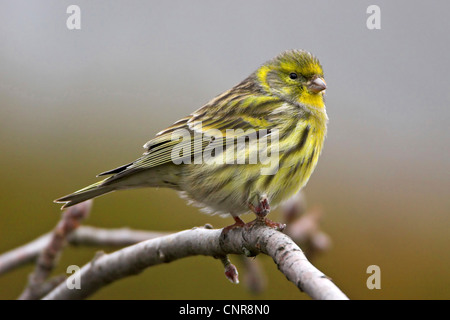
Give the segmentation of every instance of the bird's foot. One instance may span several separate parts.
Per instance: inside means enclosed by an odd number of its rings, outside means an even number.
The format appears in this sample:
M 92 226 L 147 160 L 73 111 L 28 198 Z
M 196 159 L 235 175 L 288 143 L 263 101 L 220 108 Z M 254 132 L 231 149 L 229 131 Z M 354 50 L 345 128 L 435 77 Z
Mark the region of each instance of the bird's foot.
M 267 216 L 267 215 L 270 211 L 270 205 L 268 200 L 266 196 L 261 196 L 257 205 L 256 206 L 251 203 L 249 205 L 250 210 L 253 212 L 259 217 L 263 218 Z
M 267 218 L 266 217 L 270 211 L 270 205 L 268 200 L 266 196 L 261 196 L 257 205 L 255 207 L 253 204 L 249 204 L 249 208 L 256 214 L 256 219 L 246 224 L 245 227 L 250 227 L 257 223 L 263 223 L 267 226 L 274 229 L 281 231 L 285 229 L 286 225 L 282 223 L 278 223 L 271 220 Z
M 264 225 L 265 225 L 271 228 L 275 229 L 279 231 L 283 231 L 286 227 L 286 224 L 275 222 L 267 218 L 257 216 L 254 220 L 249 222 L 244 225 L 244 228 L 249 228 L 257 224 Z
M 286 227 L 286 224 L 282 223 L 275 222 L 267 218 L 264 218 L 263 221 L 265 224 L 267 226 L 271 228 L 275 229 L 279 231 L 283 231 Z
M 230 230 L 237 228 L 241 228 L 243 227 L 247 229 L 257 224 L 264 224 L 269 227 L 275 229 L 279 231 L 283 231 L 285 229 L 286 225 L 282 223 L 278 223 L 271 220 L 266 217 L 270 211 L 270 205 L 268 200 L 266 196 L 261 196 L 256 206 L 251 203 L 249 205 L 250 210 L 256 214 L 256 219 L 247 223 L 246 223 L 238 216 L 233 216 L 235 223 L 226 227 L 222 231 L 222 235 L 226 235 Z
M 246 225 L 244 221 L 237 216 L 233 216 L 233 218 L 235 221 L 235 223 L 226 227 L 224 227 L 222 231 L 222 235 L 226 235 L 229 231 L 236 228 L 245 226 Z

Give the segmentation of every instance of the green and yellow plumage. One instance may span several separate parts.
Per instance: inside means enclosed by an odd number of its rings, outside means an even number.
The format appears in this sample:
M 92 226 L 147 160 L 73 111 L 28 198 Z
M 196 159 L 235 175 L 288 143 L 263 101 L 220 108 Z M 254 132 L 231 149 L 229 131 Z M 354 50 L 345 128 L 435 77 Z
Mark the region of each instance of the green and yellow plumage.
M 307 182 L 316 166 L 326 134 L 328 120 L 323 97 L 325 86 L 322 68 L 318 60 L 308 52 L 299 50 L 291 50 L 282 53 L 264 64 L 242 82 L 212 100 L 189 116 L 181 119 L 166 129 L 158 133 L 156 137 L 144 145 L 147 150 L 142 157 L 128 164 L 101 174 L 111 176 L 103 180 L 55 201 L 65 203 L 64 208 L 105 193 L 122 189 L 142 187 L 167 187 L 180 191 L 187 198 L 212 213 L 230 214 L 235 217 L 250 211 L 249 207 L 256 206 L 261 197 L 265 197 L 272 207 L 287 199 L 301 189 Z M 227 129 L 255 130 L 270 135 L 276 129 L 278 133 L 277 147 L 279 151 L 278 168 L 275 174 L 261 175 L 261 164 L 194 164 L 175 164 L 173 160 L 173 148 L 181 142 L 173 139 L 173 133 L 181 129 L 190 132 L 193 139 L 183 143 L 192 144 L 192 153 L 183 157 L 193 157 L 204 150 L 208 143 L 194 140 L 195 134 L 207 133 L 211 129 L 225 133 Z M 225 140 L 215 142 L 223 145 L 226 152 Z

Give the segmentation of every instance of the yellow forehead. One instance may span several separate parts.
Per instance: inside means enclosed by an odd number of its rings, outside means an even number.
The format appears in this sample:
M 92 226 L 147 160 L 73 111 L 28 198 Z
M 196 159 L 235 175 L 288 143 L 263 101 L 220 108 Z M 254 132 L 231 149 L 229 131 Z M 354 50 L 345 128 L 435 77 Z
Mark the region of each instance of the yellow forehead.
M 290 70 L 294 71 L 298 71 L 303 75 L 305 76 L 319 74 L 317 75 L 322 75 L 323 71 L 320 65 L 316 63 L 312 62 L 306 63 L 301 64 L 290 61 L 286 62 L 281 62 L 280 64 L 280 68 L 287 71 Z
M 306 77 L 314 75 L 323 75 L 323 71 L 322 68 L 318 62 L 311 59 L 312 60 L 308 60 L 300 62 L 294 60 L 292 61 L 281 61 L 280 63 L 280 67 L 281 69 L 286 71 L 287 72 L 299 72 L 304 76 Z
M 273 59 L 267 63 L 273 67 L 282 71 L 285 73 L 296 72 L 301 74 L 306 77 L 317 75 L 323 76 L 323 71 L 319 61 L 315 56 L 308 52 L 303 50 L 290 50 L 283 52 Z

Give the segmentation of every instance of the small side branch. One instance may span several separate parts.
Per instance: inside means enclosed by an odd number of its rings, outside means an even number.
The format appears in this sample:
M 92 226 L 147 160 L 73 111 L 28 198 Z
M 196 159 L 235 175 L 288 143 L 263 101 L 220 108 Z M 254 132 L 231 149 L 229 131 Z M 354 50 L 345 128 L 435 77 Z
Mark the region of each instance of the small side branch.
M 55 282 L 55 280 L 45 283 L 46 280 L 55 266 L 65 245 L 67 236 L 80 225 L 81 221 L 85 219 L 88 215 L 92 205 L 92 201 L 86 201 L 63 212 L 61 219 L 52 232 L 47 243 L 44 248 L 39 254 L 34 272 L 29 277 L 28 284 L 26 288 L 19 298 L 22 300 L 39 299 L 55 285 L 63 279 L 59 276 Z
M 67 235 L 67 242 L 72 245 L 79 246 L 114 247 L 122 247 L 131 245 L 138 242 L 169 234 L 166 232 L 160 232 L 137 230 L 132 230 L 128 228 L 106 229 L 89 226 L 81 226 Z M 53 236 L 53 232 L 49 232 L 24 245 L 4 253 L 0 255 L 0 275 L 4 274 L 14 269 L 30 263 L 34 263 L 42 251 L 50 243 Z

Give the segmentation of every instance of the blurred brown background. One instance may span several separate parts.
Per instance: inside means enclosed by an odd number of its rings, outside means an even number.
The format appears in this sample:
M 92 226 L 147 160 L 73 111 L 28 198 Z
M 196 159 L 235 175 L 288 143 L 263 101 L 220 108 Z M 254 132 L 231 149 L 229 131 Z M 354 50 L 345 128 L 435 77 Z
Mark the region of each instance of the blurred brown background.
M 449 215 L 450 211 L 449 118 L 450 112 L 448 15 L 450 3 L 445 1 L 255 1 L 120 1 L 9 1 L 0 3 L 0 171 L 0 253 L 29 241 L 53 228 L 60 216 L 59 207 L 52 200 L 96 181 L 95 174 L 136 159 L 143 151 L 141 146 L 163 128 L 198 108 L 210 99 L 243 79 L 265 61 L 286 49 L 297 48 L 309 50 L 319 57 L 324 67 L 327 84 L 327 109 L 330 120 L 328 138 L 317 169 L 305 190 L 309 206 L 321 205 L 326 213 L 323 228 L 333 239 L 333 248 L 313 261 L 315 265 L 332 279 L 352 299 L 450 299 Z M 270 258 L 259 256 L 268 278 L 267 290 L 255 297 L 242 285 L 233 285 L 226 280 L 219 262 L 209 257 L 194 257 L 148 269 L 143 274 L 117 282 L 94 295 L 95 299 L 302 299 L 307 298 L 278 271 Z M 152 230 L 181 230 L 210 223 L 219 228 L 232 223 L 232 219 L 204 215 L 168 190 L 142 189 L 111 194 L 97 199 L 87 224 L 102 227 L 128 227 Z M 0 277 L 0 299 L 15 299 L 23 289 L 32 265 Z M 82 265 L 94 256 L 95 248 L 66 248 L 57 271 L 63 272 L 69 264 Z M 81 7 L 81 30 L 66 29 L 67 8 L 72 3 Z M 381 7 L 381 30 L 368 30 L 366 9 L 372 3 Z M 366 268 L 374 264 L 381 267 L 381 290 L 368 290 Z

